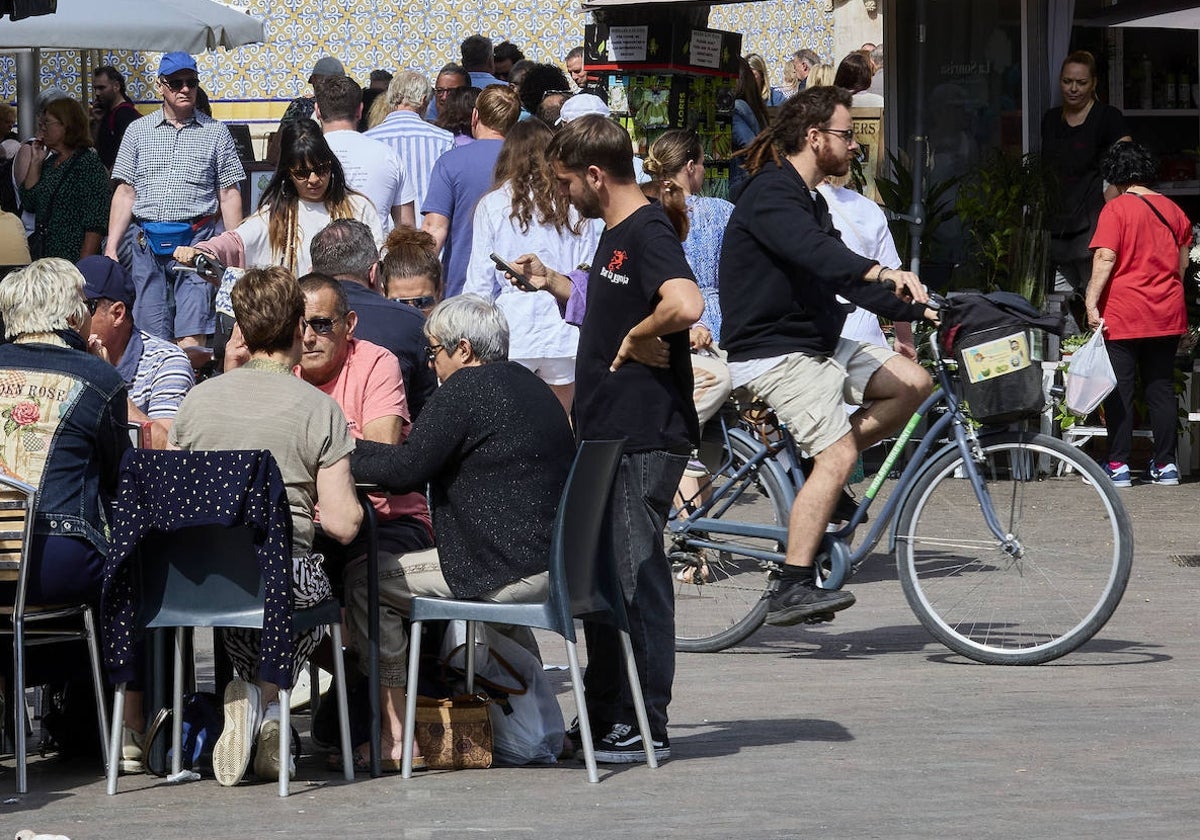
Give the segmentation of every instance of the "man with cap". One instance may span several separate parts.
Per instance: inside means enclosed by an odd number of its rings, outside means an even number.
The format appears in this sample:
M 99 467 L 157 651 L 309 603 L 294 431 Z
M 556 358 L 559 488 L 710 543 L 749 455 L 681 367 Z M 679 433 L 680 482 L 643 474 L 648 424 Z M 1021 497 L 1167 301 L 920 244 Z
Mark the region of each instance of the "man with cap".
M 342 63 L 337 59 L 330 56 L 324 56 L 316 62 L 308 81 L 312 88 L 312 93 L 308 93 L 293 100 L 288 106 L 280 121 L 280 128 L 288 121 L 300 119 L 314 119 L 315 101 L 316 92 L 326 79 L 336 77 L 346 76 Z
M 234 142 L 226 126 L 195 108 L 199 82 L 195 60 L 187 53 L 173 52 L 163 55 L 156 83 L 164 106 L 132 123 L 126 130 L 111 176 L 117 184 L 112 198 L 105 255 L 118 261 L 123 250 L 136 293 L 133 313 L 142 330 L 158 338 L 177 341 L 181 346 L 203 346 L 216 325 L 209 284 L 195 273 L 173 272 L 172 247 L 162 254 L 155 253 L 153 233 L 158 223 L 186 223 L 190 228 L 172 244 L 187 245 L 212 238 L 223 229 L 233 230 L 242 222 L 242 199 L 238 184 L 246 177 Z
M 610 117 L 611 113 L 609 106 L 598 96 L 588 93 L 579 93 L 568 98 L 561 106 L 560 113 L 556 126 L 565 125 L 580 117 L 588 115 L 598 115 L 606 118 Z M 650 182 L 651 177 L 645 173 L 642 158 L 634 154 L 633 161 L 635 180 L 638 185 Z
M 114 366 L 128 388 L 128 416 L 130 421 L 142 424 L 144 445 L 151 448 L 164 448 L 169 430 L 181 402 L 194 383 L 193 369 L 186 353 L 172 343 L 155 337 L 135 327 L 132 311 L 136 295 L 130 276 L 121 264 L 105 256 L 88 256 L 76 264 L 85 279 L 84 295 L 92 315 L 89 349 Z

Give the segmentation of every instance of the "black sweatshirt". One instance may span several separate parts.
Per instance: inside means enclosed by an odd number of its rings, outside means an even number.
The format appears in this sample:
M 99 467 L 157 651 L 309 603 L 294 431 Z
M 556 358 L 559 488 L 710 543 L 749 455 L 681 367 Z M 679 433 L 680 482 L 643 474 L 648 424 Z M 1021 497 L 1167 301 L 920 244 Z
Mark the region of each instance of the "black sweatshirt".
M 575 450 L 574 436 L 561 405 L 547 385 L 516 362 L 500 362 L 459 369 L 433 393 L 404 443 L 396 446 L 359 440 L 350 465 L 356 481 L 378 484 L 395 493 L 418 491 L 430 482 L 434 530 L 442 572 L 454 596 L 473 598 L 521 578 L 547 570 L 553 522 Z
M 799 352 L 817 356 L 830 356 L 834 351 L 847 313 L 834 296 L 838 294 L 867 310 L 897 320 L 915 320 L 923 317 L 925 306 L 903 302 L 886 285 L 861 279 L 876 263 L 849 250 L 840 240 L 825 210 L 820 218 L 809 188 L 792 165 L 784 159 L 781 167 L 769 162 L 751 179 L 737 202 L 724 235 L 719 267 L 719 289 L 722 318 L 722 345 L 732 363 Z

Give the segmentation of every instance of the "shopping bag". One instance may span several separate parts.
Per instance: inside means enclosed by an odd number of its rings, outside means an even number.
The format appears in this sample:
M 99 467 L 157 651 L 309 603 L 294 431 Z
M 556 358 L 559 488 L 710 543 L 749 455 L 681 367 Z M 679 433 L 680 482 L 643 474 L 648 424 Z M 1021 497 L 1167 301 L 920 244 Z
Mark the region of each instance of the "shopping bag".
M 423 697 L 417 697 L 414 737 L 429 768 L 439 770 L 486 769 L 493 764 L 493 734 L 489 710 L 492 702 L 484 695 L 469 696 L 463 695 L 438 699 Z
M 475 665 L 476 675 L 475 688 L 491 697 L 490 713 L 493 731 L 493 751 L 497 763 L 512 765 L 539 763 L 555 763 L 563 745 L 564 725 L 561 709 L 541 662 L 519 643 L 483 624 L 477 624 L 478 632 Z M 450 624 L 443 643 L 442 658 L 446 667 L 461 674 L 465 672 L 465 622 L 455 621 Z
M 1102 337 L 1103 320 L 1091 338 L 1072 355 L 1067 371 L 1066 390 L 1066 405 L 1071 412 L 1080 416 L 1086 416 L 1095 410 L 1116 385 L 1117 380 Z

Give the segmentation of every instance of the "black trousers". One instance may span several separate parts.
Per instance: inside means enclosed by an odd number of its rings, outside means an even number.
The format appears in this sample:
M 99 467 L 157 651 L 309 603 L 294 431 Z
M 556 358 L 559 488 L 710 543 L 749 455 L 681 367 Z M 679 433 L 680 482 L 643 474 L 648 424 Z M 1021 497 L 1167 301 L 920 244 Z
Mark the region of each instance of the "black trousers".
M 1179 340 L 1178 336 L 1136 339 L 1106 340 L 1106 347 L 1117 378 L 1117 386 L 1104 401 L 1108 441 L 1108 461 L 1124 463 L 1129 460 L 1133 430 L 1133 401 L 1136 378 L 1140 375 L 1147 404 L 1154 445 L 1154 461 L 1158 466 L 1174 463 L 1177 440 L 1177 401 L 1174 389 L 1174 362 Z

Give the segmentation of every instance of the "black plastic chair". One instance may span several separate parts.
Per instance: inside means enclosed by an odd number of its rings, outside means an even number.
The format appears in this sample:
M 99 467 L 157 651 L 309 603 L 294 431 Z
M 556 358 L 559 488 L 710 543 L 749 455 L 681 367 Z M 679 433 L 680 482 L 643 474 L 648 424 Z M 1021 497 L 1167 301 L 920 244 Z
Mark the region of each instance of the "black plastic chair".
M 572 466 L 557 513 L 552 538 L 547 599 L 536 603 L 499 603 L 415 596 L 411 606 L 412 625 L 410 638 L 402 768 L 403 779 L 411 777 L 422 623 L 431 620 L 467 620 L 467 639 L 475 639 L 475 621 L 543 628 L 564 637 L 589 782 L 599 781 L 576 646 L 575 617 L 610 623 L 620 631 L 623 654 L 643 743 L 652 744 L 647 715 L 630 638 L 624 597 L 614 562 L 598 551 L 602 527 L 607 517 L 608 503 L 624 446 L 624 441 L 583 441 Z M 468 693 L 473 691 L 475 644 L 466 645 Z M 653 768 L 658 766 L 653 749 L 646 750 L 648 765 Z
M 88 604 L 35 605 L 27 603 L 28 580 L 33 573 L 33 560 L 31 556 L 32 528 L 38 496 L 37 488 L 0 474 L 0 580 L 17 580 L 14 604 L 0 607 L 0 614 L 9 614 L 12 627 L 0 627 L 0 635 L 12 635 L 14 668 L 12 716 L 17 772 L 17 792 L 24 795 L 28 790 L 25 688 L 26 648 L 30 646 L 81 640 L 85 641 L 89 653 L 101 735 L 101 748 L 106 764 L 110 763 L 106 733 L 108 728 L 103 675 L 94 613 Z M 82 618 L 82 628 L 78 631 L 62 627 L 58 620 L 72 617 Z
M 138 626 L 142 628 L 175 628 L 172 754 L 172 774 L 182 770 L 183 652 L 186 631 L 196 627 L 263 628 L 265 585 L 255 553 L 253 529 L 247 526 L 230 527 L 206 525 L 152 533 L 139 543 L 134 561 L 140 596 Z M 301 633 L 321 625 L 329 625 L 335 652 L 342 650 L 340 603 L 331 599 L 311 608 L 292 612 L 293 631 Z M 353 780 L 353 772 L 344 666 L 340 656 L 335 656 L 335 682 L 339 706 L 344 779 Z M 279 796 L 288 796 L 290 747 L 290 690 L 279 689 L 280 723 Z M 109 745 L 110 755 L 120 756 L 126 684 L 121 682 L 116 691 Z M 109 761 L 107 794 L 116 794 L 119 760 Z

